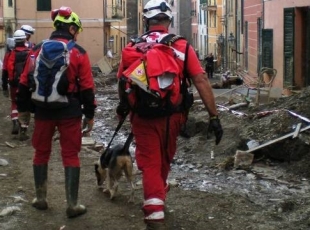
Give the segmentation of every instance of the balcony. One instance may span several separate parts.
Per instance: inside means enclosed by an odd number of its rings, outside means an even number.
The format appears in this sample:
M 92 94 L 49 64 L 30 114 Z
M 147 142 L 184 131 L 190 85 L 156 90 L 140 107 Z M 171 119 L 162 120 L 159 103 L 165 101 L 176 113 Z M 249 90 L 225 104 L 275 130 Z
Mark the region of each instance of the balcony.
M 108 5 L 106 6 L 105 17 L 105 22 L 112 22 L 121 21 L 124 17 L 121 5 Z
M 200 3 L 201 4 L 201 8 L 202 10 L 211 11 L 216 11 L 217 9 L 217 4 L 216 0 L 201 0 Z
M 216 11 L 217 9 L 217 7 L 216 0 L 208 0 L 208 6 L 207 10 L 210 11 Z

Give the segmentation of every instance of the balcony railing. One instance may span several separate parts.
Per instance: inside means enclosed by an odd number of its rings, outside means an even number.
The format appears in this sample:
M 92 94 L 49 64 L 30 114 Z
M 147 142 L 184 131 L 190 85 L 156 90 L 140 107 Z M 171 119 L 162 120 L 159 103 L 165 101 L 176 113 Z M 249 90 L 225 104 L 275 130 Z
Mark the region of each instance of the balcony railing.
M 106 8 L 105 21 L 107 22 L 118 21 L 123 19 L 124 17 L 122 9 L 123 8 L 119 5 L 107 5 Z
M 216 6 L 217 4 L 216 5 L 216 0 L 208 0 L 208 6 Z
M 212 11 L 216 11 L 217 9 L 217 7 L 216 0 L 201 0 L 200 2 L 201 6 L 202 11 L 203 10 Z
M 217 9 L 217 7 L 216 0 L 208 0 L 208 9 L 206 10 L 211 11 L 216 11 Z

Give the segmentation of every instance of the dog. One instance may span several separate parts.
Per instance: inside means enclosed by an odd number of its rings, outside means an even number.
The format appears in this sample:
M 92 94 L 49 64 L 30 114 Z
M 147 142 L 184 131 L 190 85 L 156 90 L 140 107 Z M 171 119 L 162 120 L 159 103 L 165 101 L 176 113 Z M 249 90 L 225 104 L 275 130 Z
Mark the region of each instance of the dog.
M 120 144 L 107 149 L 103 152 L 99 159 L 95 164 L 95 172 L 97 180 L 97 185 L 102 186 L 105 180 L 107 188 L 102 191 L 110 194 L 110 199 L 113 200 L 117 192 L 118 188 L 118 182 L 120 178 L 124 173 L 131 187 L 131 194 L 128 202 L 133 203 L 134 201 L 134 192 L 135 188 L 133 180 L 133 161 L 131 156 L 129 150 L 130 145 L 133 139 L 133 135 L 134 134 L 130 133 L 124 145 L 125 146 L 120 145 Z

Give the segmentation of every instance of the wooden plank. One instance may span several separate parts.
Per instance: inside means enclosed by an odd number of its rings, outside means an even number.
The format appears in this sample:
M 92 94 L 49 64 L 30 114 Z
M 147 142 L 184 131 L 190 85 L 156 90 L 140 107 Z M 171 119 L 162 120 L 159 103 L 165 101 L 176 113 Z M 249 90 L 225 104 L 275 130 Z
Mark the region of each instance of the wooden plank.
M 295 131 L 273 140 L 272 140 L 261 145 L 246 151 L 248 153 L 252 152 L 267 146 L 277 142 L 285 139 L 294 135 L 295 133 Z M 310 125 L 304 128 L 300 129 L 299 133 L 300 132 L 302 132 L 307 130 L 310 129 Z
M 293 137 L 293 139 L 297 137 L 300 131 L 302 123 L 298 123 L 295 130 L 292 139 Z

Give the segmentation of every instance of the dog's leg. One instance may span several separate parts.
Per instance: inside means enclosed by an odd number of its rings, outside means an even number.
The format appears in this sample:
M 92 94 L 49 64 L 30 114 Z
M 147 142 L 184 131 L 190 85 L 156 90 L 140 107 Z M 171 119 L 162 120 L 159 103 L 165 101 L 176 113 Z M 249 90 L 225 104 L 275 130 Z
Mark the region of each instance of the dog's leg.
M 118 180 L 114 178 L 116 177 L 110 175 L 111 186 L 110 189 L 110 199 L 112 200 L 115 196 L 117 192 L 118 188 Z
M 128 203 L 134 203 L 134 198 L 135 186 L 133 180 L 134 182 L 133 177 L 133 168 L 132 163 L 127 163 L 127 165 L 124 171 L 128 182 L 130 183 L 131 189 L 131 193 L 129 198 Z
M 106 184 L 106 189 L 103 190 L 103 193 L 111 193 L 111 180 L 109 170 L 107 169 Z
M 134 182 L 132 181 L 130 181 L 131 187 L 131 193 L 130 197 L 128 201 L 130 203 L 134 203 L 134 195 L 135 189 Z

